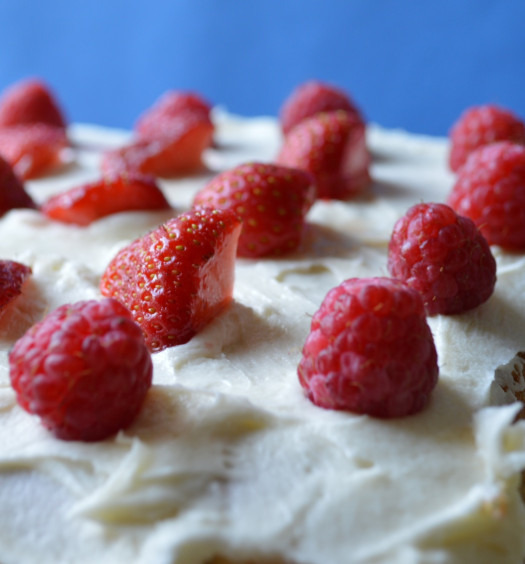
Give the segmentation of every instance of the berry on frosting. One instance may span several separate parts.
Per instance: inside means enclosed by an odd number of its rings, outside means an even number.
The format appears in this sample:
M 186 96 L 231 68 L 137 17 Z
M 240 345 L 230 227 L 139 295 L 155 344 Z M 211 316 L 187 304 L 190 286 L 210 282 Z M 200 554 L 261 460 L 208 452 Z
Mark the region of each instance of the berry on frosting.
M 170 205 L 155 180 L 151 177 L 131 173 L 104 177 L 99 180 L 77 186 L 49 198 L 41 208 L 42 213 L 52 219 L 62 222 L 85 226 L 100 218 L 123 211 L 141 210 L 154 210 L 169 209 Z
M 497 245 L 510 250 L 525 251 L 525 146 L 502 141 L 479 148 L 472 153 L 458 173 L 456 181 L 448 198 L 448 204 L 459 214 L 471 218 L 478 227 L 490 245 Z
M 135 172 L 163 177 L 170 177 L 187 174 L 201 170 L 203 166 L 202 156 L 204 151 L 211 143 L 214 127 L 208 115 L 201 111 L 185 111 L 170 119 L 154 114 L 143 122 L 139 136 L 129 144 L 123 147 L 106 152 L 103 156 L 101 164 L 102 172 L 107 173 Z
M 31 268 L 21 263 L 10 260 L 0 260 L 0 316 L 1 316 L 8 304 L 18 296 L 21 294 L 23 285 L 25 281 L 31 274 Z
M 305 223 L 305 216 L 312 205 L 315 198 L 314 180 L 307 172 L 279 165 L 258 163 L 245 163 L 220 174 L 213 179 L 195 196 L 194 205 L 234 211 L 243 223 L 237 251 L 238 256 L 247 257 L 256 257 L 285 254 L 296 250 L 302 239 Z
M 464 112 L 453 126 L 450 133 L 450 151 L 449 160 L 450 168 L 456 172 L 465 162 L 472 151 L 482 146 L 495 142 L 504 140 L 525 145 L 525 123 L 511 112 L 498 106 L 489 104 L 470 108 Z
M 228 210 L 199 209 L 190 211 L 170 220 L 145 236 L 136 240 L 119 252 L 109 264 L 101 279 L 101 293 L 116 298 L 130 310 L 135 320 L 143 329 L 149 349 L 157 351 L 189 341 L 194 335 L 229 305 L 232 299 L 236 250 L 241 224 L 235 214 Z
M 306 340 L 298 370 L 300 382 L 310 400 L 320 407 L 353 412 L 383 418 L 401 417 L 419 412 L 427 405 L 438 378 L 437 355 L 432 335 L 426 320 L 422 299 L 419 293 L 400 281 L 387 278 L 348 279 L 329 292 L 312 320 L 310 333 Z
M 23 179 L 35 178 L 49 172 L 63 163 L 63 152 L 69 143 L 65 131 L 61 128 L 43 123 L 27 124 L 0 128 L 0 155 L 11 164 L 17 176 Z
M 67 125 L 65 116 L 54 95 L 43 81 L 36 78 L 29 78 L 16 83 L 7 88 L 0 97 L 0 127 L 7 127 L 39 123 L 64 129 Z
M 283 132 L 286 134 L 298 124 L 305 119 L 321 112 L 330 112 L 338 110 L 343 110 L 354 116 L 357 121 L 363 121 L 359 110 L 346 92 L 341 89 L 329 84 L 315 80 L 311 80 L 302 84 L 295 89 L 284 103 L 280 112 L 280 119 Z
M 10 210 L 17 208 L 30 208 L 35 209 L 37 206 L 30 196 L 26 191 L 22 182 L 15 174 L 10 164 L 0 156 L 0 217 Z
M 162 137 L 169 133 L 169 129 L 180 119 L 184 120 L 187 113 L 195 113 L 200 115 L 212 125 L 210 117 L 211 105 L 198 94 L 193 92 L 177 91 L 168 91 L 160 97 L 160 99 L 140 116 L 135 125 L 135 129 L 139 138 L 148 139 Z
M 302 121 L 286 135 L 280 152 L 277 158 L 279 164 L 308 171 L 315 177 L 318 199 L 347 199 L 361 192 L 369 186 L 371 180 L 369 172 L 370 156 L 366 143 L 364 123 L 356 115 L 343 111 L 319 113 Z
M 410 208 L 407 212 L 395 225 L 389 245 L 388 266 L 391 275 L 405 282 L 421 294 L 428 315 L 461 313 L 476 307 L 487 300 L 493 293 L 496 280 L 496 263 L 488 243 L 470 218 L 460 216 L 448 205 L 437 203 L 421 203 Z
M 152 382 L 152 362 L 139 327 L 132 319 L 127 309 L 112 298 L 99 301 L 93 300 L 64 305 L 53 311 L 16 342 L 9 355 L 10 378 L 19 404 L 27 411 L 40 417 L 42 422 L 56 437 L 66 440 L 96 441 L 104 439 L 129 426 L 137 416 Z

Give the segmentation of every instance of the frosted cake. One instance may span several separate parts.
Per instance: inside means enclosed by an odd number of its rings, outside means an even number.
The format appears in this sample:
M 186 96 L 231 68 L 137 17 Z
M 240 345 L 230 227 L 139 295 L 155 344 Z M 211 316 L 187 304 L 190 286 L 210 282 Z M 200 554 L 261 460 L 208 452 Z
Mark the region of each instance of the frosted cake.
M 153 354 L 153 385 L 134 424 L 111 439 L 93 443 L 59 441 L 18 406 L 8 376 L 7 351 L 30 326 L 59 305 L 100 296 L 99 281 L 106 266 L 121 247 L 191 205 L 193 196 L 214 174 L 249 160 L 272 161 L 280 149 L 283 135 L 275 118 L 246 119 L 215 111 L 215 143 L 204 152 L 208 172 L 159 182 L 175 211 L 114 213 L 83 228 L 52 221 L 33 209 L 12 210 L 0 220 L 1 257 L 29 264 L 33 273 L 20 296 L 0 319 L 0 560 L 1 564 L 54 563 L 222 564 L 226 562 L 298 564 L 465 564 L 519 564 L 525 555 L 525 511 L 519 492 L 521 471 L 525 466 L 525 426 L 516 420 L 524 391 L 525 258 L 494 247 L 498 279 L 493 296 L 479 307 L 463 315 L 429 317 L 438 353 L 440 375 L 429 406 L 415 416 L 386 420 L 316 407 L 306 398 L 298 382 L 297 367 L 313 315 L 329 289 L 350 277 L 387 276 L 386 248 L 395 221 L 416 201 L 445 201 L 455 178 L 447 167 L 448 141 L 367 126 L 367 143 L 372 154 L 370 190 L 353 201 L 317 201 L 308 214 L 308 231 L 300 251 L 279 259 L 237 259 L 233 304 L 187 343 Z M 25 185 L 37 204 L 70 186 L 98 178 L 102 150 L 120 147 L 130 135 L 126 132 L 75 124 L 67 131 L 73 142 L 67 166 Z

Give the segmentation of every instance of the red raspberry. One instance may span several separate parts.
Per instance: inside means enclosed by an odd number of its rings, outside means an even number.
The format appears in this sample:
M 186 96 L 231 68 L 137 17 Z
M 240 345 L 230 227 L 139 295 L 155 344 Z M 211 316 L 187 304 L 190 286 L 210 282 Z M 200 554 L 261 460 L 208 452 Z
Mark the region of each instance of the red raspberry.
M 28 412 L 38 415 L 49 430 L 59 439 L 90 441 L 102 440 L 129 426 L 138 414 L 152 381 L 152 362 L 140 328 L 132 319 L 128 310 L 114 299 L 104 299 L 79 302 L 61 306 L 31 328 L 14 346 L 9 355 L 10 377 L 20 405 Z
M 10 164 L 0 156 L 0 217 L 10 210 L 16 208 L 27 208 L 36 209 L 37 206 L 30 196 L 26 191 L 22 182 L 15 174 Z
M 458 214 L 471 218 L 480 230 L 490 245 L 497 245 L 510 250 L 525 250 L 525 146 L 503 141 L 482 147 L 473 152 L 465 164 L 460 170 L 447 202 Z
M 401 281 L 385 278 L 348 279 L 329 292 L 313 318 L 310 332 L 303 349 L 303 355 L 298 368 L 299 380 L 311 401 L 320 407 L 342 410 L 384 418 L 406 416 L 420 411 L 427 405 L 438 378 L 437 355 L 432 335 L 425 316 L 421 296 Z
M 0 316 L 1 316 L 9 302 L 21 294 L 23 285 L 25 281 L 31 274 L 31 268 L 21 263 L 9 260 L 0 260 Z
M 41 208 L 41 212 L 53 219 L 62 222 L 85 226 L 100 218 L 123 211 L 142 210 L 156 210 L 169 209 L 170 205 L 154 179 L 150 177 L 134 173 L 124 174 L 105 177 L 89 183 L 77 186 L 53 196 L 48 199 Z
M 493 293 L 496 280 L 496 263 L 486 240 L 470 219 L 456 214 L 453 209 L 444 204 L 434 203 L 421 203 L 412 207 L 395 225 L 389 245 L 388 264 L 389 271 L 392 276 L 404 281 L 422 295 L 427 314 L 457 314 L 476 307 L 487 300 Z
M 304 120 L 287 135 L 276 161 L 279 164 L 308 171 L 315 179 L 318 199 L 347 199 L 361 192 L 369 185 L 371 180 L 369 172 L 370 155 L 366 145 L 365 126 L 356 116 L 343 111 L 320 113 Z
M 505 140 L 520 144 L 525 144 L 525 123 L 509 111 L 494 105 L 483 105 L 470 108 L 464 112 L 453 126 L 450 133 L 451 148 L 449 158 L 450 169 L 457 171 L 465 162 L 472 151 L 482 146 L 498 141 Z
M 194 206 L 233 210 L 243 222 L 242 229 L 238 244 L 237 255 L 245 257 L 256 257 L 285 254 L 296 250 L 300 243 L 304 232 L 306 214 L 314 202 L 315 190 L 313 177 L 304 171 L 272 164 L 254 163 L 246 163 L 224 172 L 215 177 L 195 196 Z
M 230 304 L 233 292 L 235 258 L 238 239 L 241 227 L 240 221 L 232 211 L 202 209 L 190 211 L 175 218 L 135 241 L 117 253 L 102 276 L 100 288 L 103 295 L 114 297 L 129 308 L 136 322 L 142 327 L 150 350 L 157 351 L 189 341 L 192 337 Z
M 338 110 L 342 110 L 347 112 L 353 116 L 356 120 L 362 122 L 363 120 L 358 109 L 347 93 L 340 89 L 331 85 L 313 80 L 304 83 L 297 87 L 283 104 L 280 114 L 280 118 L 283 131 L 286 134 L 298 124 L 305 119 L 321 112 L 330 112 Z

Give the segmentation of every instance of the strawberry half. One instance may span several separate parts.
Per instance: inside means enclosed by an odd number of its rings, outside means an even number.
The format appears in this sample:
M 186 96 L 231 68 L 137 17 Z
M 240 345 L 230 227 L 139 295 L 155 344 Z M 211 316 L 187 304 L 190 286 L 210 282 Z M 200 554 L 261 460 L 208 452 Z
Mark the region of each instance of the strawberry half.
M 158 136 L 154 135 L 138 139 L 130 144 L 118 149 L 106 152 L 102 159 L 101 168 L 104 173 L 137 172 L 163 177 L 171 177 L 195 172 L 203 168 L 202 153 L 211 143 L 214 128 L 208 116 L 195 112 L 182 113 L 178 118 L 167 121 L 163 126 L 159 126 Z
M 195 196 L 193 205 L 232 210 L 242 219 L 243 225 L 239 241 L 237 255 L 244 257 L 259 257 L 269 255 L 281 255 L 295 250 L 300 244 L 304 230 L 306 214 L 315 200 L 314 180 L 308 172 L 274 164 L 246 163 L 224 172 L 215 177 Z
M 240 222 L 232 211 L 202 209 L 187 212 L 173 219 L 121 250 L 113 259 L 102 276 L 100 288 L 103 295 L 116 298 L 131 311 L 134 319 L 143 329 L 148 346 L 151 351 L 159 351 L 169 347 L 187 342 L 201 329 L 228 306 L 232 300 L 236 249 L 241 226 Z
M 366 143 L 364 123 L 353 114 L 343 111 L 338 111 L 317 114 L 302 121 L 286 135 L 280 152 L 277 158 L 278 164 L 302 169 L 311 173 L 315 178 L 318 198 L 327 199 L 347 199 L 363 191 L 371 182 L 369 171 L 371 158 Z
M 35 209 L 38 207 L 26 191 L 22 182 L 15 174 L 11 166 L 7 161 L 0 157 L 0 217 L 10 210 L 16 208 L 26 208 Z
M 8 127 L 0 128 L 0 153 L 11 165 L 18 176 L 23 179 L 35 178 L 53 169 L 62 164 L 62 152 L 68 145 L 68 140 L 65 132 L 62 128 L 42 123 L 30 124 L 15 125 Z
M 123 211 L 169 209 L 170 205 L 163 193 L 152 177 L 134 174 L 122 174 L 108 177 L 104 177 L 97 181 L 74 187 L 67 191 L 51 197 L 41 206 L 41 211 L 50 218 L 62 222 L 85 226 L 100 218 Z
M 8 304 L 21 293 L 24 282 L 31 274 L 31 268 L 19 262 L 8 260 L 0 260 L 0 317 Z
M 12 85 L 5 90 L 0 98 L 0 127 L 9 127 L 17 125 L 23 125 L 41 123 L 60 128 L 65 129 L 66 125 L 66 120 L 60 107 L 54 95 L 46 84 L 37 78 L 31 78 L 23 80 Z
M 283 132 L 286 134 L 298 124 L 305 119 L 321 112 L 329 112 L 339 110 L 345 111 L 353 115 L 360 121 L 364 121 L 358 108 L 348 94 L 344 91 L 332 85 L 315 80 L 311 80 L 299 85 L 290 95 L 283 105 L 280 112 L 280 119 Z
M 135 125 L 135 130 L 139 138 L 144 139 L 151 139 L 165 136 L 165 132 L 170 126 L 170 122 L 185 118 L 185 114 L 190 113 L 198 114 L 211 123 L 210 117 L 211 105 L 197 93 L 181 91 L 168 91 L 150 108 L 140 116 Z

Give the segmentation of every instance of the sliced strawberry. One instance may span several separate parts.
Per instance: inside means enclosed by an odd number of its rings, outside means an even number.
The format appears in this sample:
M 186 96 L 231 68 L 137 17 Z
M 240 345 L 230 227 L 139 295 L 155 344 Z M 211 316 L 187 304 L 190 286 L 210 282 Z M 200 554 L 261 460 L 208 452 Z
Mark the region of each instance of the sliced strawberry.
M 8 260 L 0 260 L 0 317 L 8 304 L 8 303 L 21 294 L 23 284 L 26 279 L 31 273 L 31 268 L 19 262 Z
M 134 319 L 143 329 L 149 349 L 157 351 L 186 342 L 229 305 L 232 299 L 236 248 L 241 226 L 240 221 L 232 211 L 202 209 L 190 211 L 175 218 L 124 248 L 113 259 L 102 276 L 100 289 L 103 295 L 116 298 L 131 311 Z
M 8 127 L 0 128 L 0 153 L 11 165 L 18 176 L 23 179 L 34 178 L 48 172 L 62 164 L 62 152 L 68 145 L 68 140 L 65 131 L 61 128 L 41 123 L 24 125 L 16 125 Z
M 29 78 L 16 83 L 5 89 L 0 98 L 0 127 L 7 127 L 26 124 L 42 123 L 61 128 L 66 128 L 66 120 L 55 97 L 45 83 L 35 78 Z
M 305 119 L 321 112 L 329 112 L 339 110 L 345 111 L 353 115 L 360 121 L 364 121 L 358 108 L 348 94 L 343 90 L 329 84 L 313 80 L 304 83 L 296 88 L 282 106 L 280 114 L 281 125 L 284 133 L 286 134 L 299 123 Z
M 36 209 L 37 206 L 25 189 L 21 180 L 15 174 L 11 166 L 7 161 L 0 157 L 0 217 L 10 210 L 16 208 L 27 208 Z
M 171 177 L 195 172 L 203 168 L 202 156 L 203 152 L 210 144 L 213 134 L 213 126 L 208 117 L 192 112 L 181 115 L 180 118 L 168 121 L 162 128 L 162 135 L 158 137 L 139 139 L 124 147 L 105 153 L 101 163 L 101 168 L 104 173 L 137 172 L 163 177 Z
M 369 167 L 371 159 L 366 143 L 365 126 L 359 118 L 344 111 L 337 111 L 317 114 L 302 121 L 287 134 L 277 160 L 279 164 L 302 169 L 311 173 L 315 178 L 318 197 L 324 199 L 347 199 L 363 191 L 370 183 Z
M 139 117 L 135 126 L 135 130 L 141 139 L 150 139 L 166 136 L 166 130 L 170 128 L 170 121 L 179 119 L 186 120 L 185 114 L 190 113 L 195 113 L 201 116 L 211 124 L 210 115 L 211 109 L 211 105 L 197 93 L 181 91 L 168 91 L 150 108 Z
M 301 241 L 305 224 L 305 217 L 315 198 L 314 178 L 304 171 L 272 164 L 254 163 L 246 163 L 224 172 L 215 177 L 194 197 L 194 208 L 199 206 L 233 210 L 244 222 L 238 245 L 238 256 L 249 257 L 256 257 L 285 254 L 297 249 Z
M 75 187 L 65 192 L 53 196 L 47 200 L 41 208 L 42 212 L 50 218 L 62 222 L 85 226 L 102 217 L 124 211 L 169 209 L 170 205 L 163 193 L 152 177 L 134 174 L 121 174 L 113 176 L 104 177 L 96 181 Z

